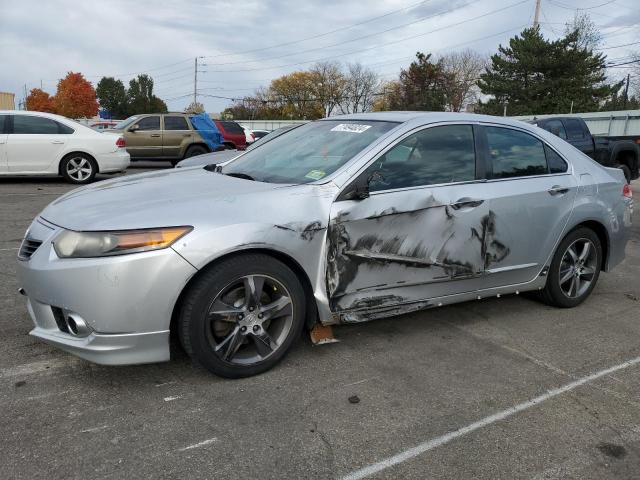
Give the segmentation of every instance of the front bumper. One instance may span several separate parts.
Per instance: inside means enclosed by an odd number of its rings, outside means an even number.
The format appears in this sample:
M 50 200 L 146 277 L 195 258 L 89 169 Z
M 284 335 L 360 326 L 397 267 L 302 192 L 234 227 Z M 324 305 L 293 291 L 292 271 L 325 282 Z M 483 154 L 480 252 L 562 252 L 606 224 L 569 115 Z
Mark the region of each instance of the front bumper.
M 18 260 L 18 278 L 28 300 L 28 309 L 35 326 L 31 335 L 93 362 L 110 365 L 154 362 L 169 360 L 169 326 L 174 306 L 180 293 L 188 281 L 196 272 L 195 268 L 170 248 L 155 251 L 119 256 L 82 259 L 59 259 L 50 243 L 61 229 L 41 219 L 36 219 L 29 230 L 29 235 L 43 241 L 28 260 Z M 54 315 L 55 309 L 81 317 L 92 331 L 88 336 L 78 337 L 61 330 Z

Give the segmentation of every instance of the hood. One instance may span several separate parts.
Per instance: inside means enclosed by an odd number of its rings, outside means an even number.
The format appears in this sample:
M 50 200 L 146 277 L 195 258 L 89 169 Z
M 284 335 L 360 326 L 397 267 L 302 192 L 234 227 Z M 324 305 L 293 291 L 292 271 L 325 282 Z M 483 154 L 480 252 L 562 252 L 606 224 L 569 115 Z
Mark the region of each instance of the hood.
M 295 186 L 257 182 L 227 176 L 198 167 L 138 174 L 100 182 L 74 190 L 54 201 L 41 212 L 41 217 L 54 224 L 69 229 L 83 231 L 112 230 L 184 225 L 193 225 L 203 219 L 214 217 L 216 211 L 223 209 L 227 217 L 235 209 L 242 210 L 247 204 L 242 198 L 253 195 L 268 196 L 268 192 L 291 189 Z M 250 199 L 250 204 L 255 206 L 260 204 L 261 199 Z

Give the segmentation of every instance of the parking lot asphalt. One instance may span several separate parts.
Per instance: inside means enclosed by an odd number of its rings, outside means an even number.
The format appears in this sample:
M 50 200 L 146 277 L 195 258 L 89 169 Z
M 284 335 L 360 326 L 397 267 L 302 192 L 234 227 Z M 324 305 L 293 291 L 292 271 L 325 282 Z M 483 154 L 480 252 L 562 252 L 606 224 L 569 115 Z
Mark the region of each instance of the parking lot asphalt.
M 183 353 L 167 363 L 124 367 L 98 366 L 76 358 L 29 337 L 31 325 L 15 274 L 17 248 L 28 225 L 45 205 L 72 188 L 58 179 L 0 179 L 0 472 L 1 478 L 191 478 L 195 479 L 300 478 L 477 478 L 481 479 L 640 478 L 640 220 L 637 207 L 625 263 L 601 277 L 592 297 L 571 311 L 551 308 L 524 296 L 493 298 L 357 325 L 334 328 L 339 343 L 314 347 L 305 337 L 279 366 L 260 376 L 239 380 L 224 380 L 192 365 Z M 143 171 L 150 164 L 134 164 L 127 174 Z M 640 182 L 635 181 L 634 195 L 640 199 Z

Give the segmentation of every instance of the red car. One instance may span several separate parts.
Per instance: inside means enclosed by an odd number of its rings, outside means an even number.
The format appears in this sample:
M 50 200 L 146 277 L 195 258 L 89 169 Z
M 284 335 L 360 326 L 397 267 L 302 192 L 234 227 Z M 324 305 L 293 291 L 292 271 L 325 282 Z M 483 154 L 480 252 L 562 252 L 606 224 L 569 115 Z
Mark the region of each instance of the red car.
M 230 121 L 213 120 L 223 136 L 224 144 L 231 149 L 245 150 L 247 146 L 246 138 L 244 130 L 237 122 Z

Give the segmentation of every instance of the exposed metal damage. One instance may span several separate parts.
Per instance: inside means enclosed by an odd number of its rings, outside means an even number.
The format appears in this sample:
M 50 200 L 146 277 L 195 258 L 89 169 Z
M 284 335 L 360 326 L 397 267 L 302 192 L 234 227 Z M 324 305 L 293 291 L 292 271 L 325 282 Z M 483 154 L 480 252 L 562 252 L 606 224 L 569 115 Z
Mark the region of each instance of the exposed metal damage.
M 461 208 L 438 200 L 431 195 L 418 204 L 406 206 L 404 210 L 392 207 L 369 213 L 358 203 L 342 210 L 330 222 L 327 235 L 328 242 L 326 284 L 332 311 L 340 314 L 342 322 L 356 322 L 397 315 L 435 306 L 425 300 L 424 285 L 442 283 L 452 280 L 474 279 L 484 275 L 489 266 L 502 260 L 509 255 L 510 249 L 497 237 L 495 212 L 488 210 L 478 219 L 477 215 L 466 215 Z M 483 203 L 478 202 L 469 206 L 475 208 Z M 409 294 L 397 294 L 392 292 L 404 292 Z

